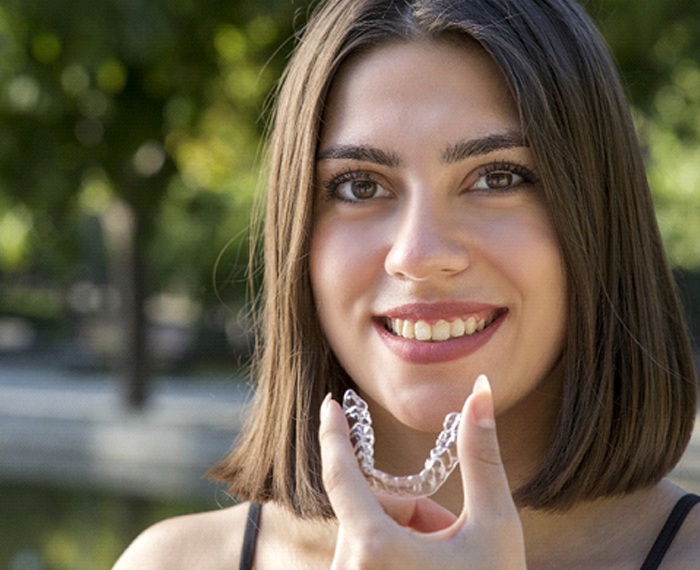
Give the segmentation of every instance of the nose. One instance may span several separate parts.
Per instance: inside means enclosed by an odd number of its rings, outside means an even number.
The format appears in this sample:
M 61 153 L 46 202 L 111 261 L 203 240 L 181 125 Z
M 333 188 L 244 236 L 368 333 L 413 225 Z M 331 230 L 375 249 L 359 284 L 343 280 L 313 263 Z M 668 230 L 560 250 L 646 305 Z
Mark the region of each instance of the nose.
M 407 280 L 424 281 L 437 276 L 443 277 L 458 274 L 467 269 L 470 264 L 467 229 L 457 221 L 448 204 L 435 205 L 428 200 L 417 200 L 398 214 L 392 242 L 385 259 L 385 270 L 388 274 Z

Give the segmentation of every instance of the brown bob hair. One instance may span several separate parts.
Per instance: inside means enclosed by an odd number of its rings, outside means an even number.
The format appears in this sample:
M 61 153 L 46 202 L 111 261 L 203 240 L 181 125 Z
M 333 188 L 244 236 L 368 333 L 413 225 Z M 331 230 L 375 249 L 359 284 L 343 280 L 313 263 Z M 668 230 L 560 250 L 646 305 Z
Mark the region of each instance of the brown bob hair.
M 334 77 L 344 61 L 384 43 L 410 40 L 478 42 L 502 70 L 519 110 L 523 132 L 537 160 L 543 195 L 558 235 L 568 277 L 568 327 L 563 357 L 564 387 L 558 423 L 546 459 L 530 480 L 514 492 L 518 505 L 562 511 L 577 502 L 628 492 L 656 483 L 677 464 L 691 436 L 696 406 L 696 375 L 682 314 L 657 227 L 640 150 L 618 73 L 597 30 L 582 9 L 570 0 L 329 0 L 314 13 L 280 85 L 268 152 L 269 174 L 264 236 L 264 280 L 258 350 L 254 370 L 258 384 L 249 419 L 233 451 L 210 472 L 214 478 L 229 483 L 232 495 L 243 500 L 282 502 L 303 517 L 333 516 L 322 485 L 318 440 L 318 411 L 325 393 L 332 392 L 337 399 L 352 382 L 333 356 L 316 317 L 308 264 L 309 239 L 312 230 L 315 159 L 326 97 Z

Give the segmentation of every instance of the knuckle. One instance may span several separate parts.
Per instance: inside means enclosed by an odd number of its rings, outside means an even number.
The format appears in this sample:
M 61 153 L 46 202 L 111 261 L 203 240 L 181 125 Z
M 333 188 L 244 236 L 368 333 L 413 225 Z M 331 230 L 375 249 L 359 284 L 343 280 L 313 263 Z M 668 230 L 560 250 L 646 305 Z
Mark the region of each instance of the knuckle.
M 329 494 L 334 492 L 337 489 L 342 488 L 347 476 L 346 474 L 339 465 L 325 463 L 322 472 L 322 477 L 326 490 Z
M 329 426 L 321 422 L 318 433 L 319 435 L 319 441 L 321 444 L 328 443 L 332 440 L 333 436 L 333 429 Z
M 322 479 L 325 489 L 329 496 L 344 496 L 348 500 L 351 507 L 354 508 L 354 503 L 351 499 L 356 496 L 358 482 L 356 474 L 351 465 L 349 465 L 341 461 L 325 463 L 322 469 Z
M 496 441 L 488 440 L 490 441 L 481 441 L 476 444 L 473 449 L 473 454 L 476 459 L 485 464 L 493 466 L 502 467 L 502 462 L 499 448 Z

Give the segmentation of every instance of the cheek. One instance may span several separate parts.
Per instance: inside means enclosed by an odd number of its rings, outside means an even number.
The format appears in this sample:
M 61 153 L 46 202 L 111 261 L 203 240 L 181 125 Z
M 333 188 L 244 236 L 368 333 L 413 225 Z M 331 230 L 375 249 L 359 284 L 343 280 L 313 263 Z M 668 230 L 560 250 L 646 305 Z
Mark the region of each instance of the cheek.
M 519 310 L 522 311 L 524 321 L 540 329 L 540 338 L 548 343 L 559 344 L 562 339 L 567 318 L 567 280 L 564 262 L 556 233 L 550 220 L 543 208 L 533 208 L 524 215 L 504 218 L 491 224 L 484 232 L 484 255 L 489 257 L 490 262 L 497 270 L 515 289 L 520 299 Z
M 327 221 L 321 221 L 316 224 L 313 231 L 310 250 L 310 267 L 312 288 L 321 321 L 325 329 L 330 317 L 337 316 L 337 312 L 348 310 L 364 292 L 371 290 L 371 285 L 377 274 L 377 270 L 382 268 L 378 244 L 372 239 L 371 232 L 363 231 L 360 227 Z
M 565 290 L 565 277 L 563 261 L 557 237 L 548 216 L 540 207 L 527 213 L 516 216 L 508 216 L 492 221 L 484 230 L 486 252 L 505 274 L 510 275 L 512 281 L 527 287 L 538 283 L 542 292 L 556 296 L 557 292 Z
M 541 295 L 548 297 L 553 305 L 552 309 L 559 312 L 564 310 L 566 301 L 566 276 L 564 264 L 558 240 L 551 223 L 547 217 L 541 216 L 535 223 L 531 225 L 527 234 L 528 240 L 522 245 L 521 254 L 525 262 L 521 268 L 523 274 L 521 279 L 528 279 L 531 286 L 538 288 Z
M 528 335 L 522 339 L 525 346 L 534 353 L 544 350 L 545 354 L 559 354 L 565 333 L 568 307 L 566 271 L 558 239 L 548 216 L 543 211 L 538 211 L 521 220 L 512 233 L 503 232 L 501 247 L 501 266 L 518 288 L 522 301 L 524 324 L 538 330 L 538 335 Z

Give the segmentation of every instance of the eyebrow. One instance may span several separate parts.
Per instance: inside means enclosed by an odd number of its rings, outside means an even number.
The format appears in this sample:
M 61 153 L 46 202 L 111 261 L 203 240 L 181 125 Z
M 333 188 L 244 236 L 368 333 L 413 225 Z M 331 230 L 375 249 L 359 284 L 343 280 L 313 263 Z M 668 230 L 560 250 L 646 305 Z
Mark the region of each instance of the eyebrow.
M 506 132 L 492 134 L 474 139 L 466 139 L 450 145 L 446 148 L 441 157 L 442 161 L 447 164 L 453 164 L 474 156 L 478 156 L 505 149 L 529 146 L 524 137 L 519 131 L 504 131 Z M 369 162 L 388 167 L 398 167 L 402 163 L 397 155 L 369 145 L 340 144 L 330 146 L 317 154 L 317 160 L 352 160 Z
M 493 134 L 475 139 L 467 139 L 460 141 L 453 145 L 448 146 L 442 156 L 443 163 L 451 164 L 462 161 L 470 157 L 488 154 L 498 150 L 529 146 L 522 133 L 518 131 L 505 131 L 507 132 Z
M 320 152 L 317 156 L 317 160 L 336 159 L 341 159 L 363 161 L 369 162 L 389 167 L 396 167 L 400 165 L 400 160 L 395 154 L 384 151 L 378 148 L 365 145 L 333 145 Z

